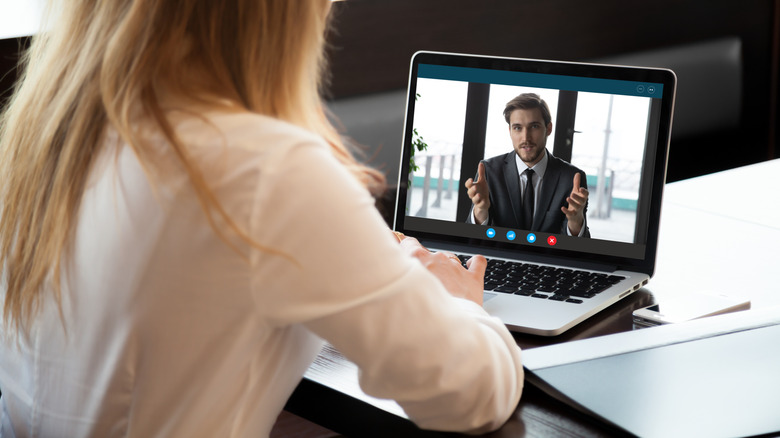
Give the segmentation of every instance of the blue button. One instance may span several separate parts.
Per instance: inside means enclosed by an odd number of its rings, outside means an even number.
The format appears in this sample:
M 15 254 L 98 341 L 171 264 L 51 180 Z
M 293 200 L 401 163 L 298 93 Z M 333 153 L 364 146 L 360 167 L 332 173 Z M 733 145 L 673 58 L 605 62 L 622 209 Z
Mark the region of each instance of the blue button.
M 516 233 L 513 231 L 508 231 L 506 235 L 506 238 L 511 241 L 515 239 L 516 237 Z
M 527 236 L 527 241 L 530 243 L 534 243 L 536 240 L 536 235 L 533 233 L 529 233 Z
M 487 237 L 492 238 L 496 235 L 496 231 L 492 228 L 488 228 L 486 232 L 487 236 Z

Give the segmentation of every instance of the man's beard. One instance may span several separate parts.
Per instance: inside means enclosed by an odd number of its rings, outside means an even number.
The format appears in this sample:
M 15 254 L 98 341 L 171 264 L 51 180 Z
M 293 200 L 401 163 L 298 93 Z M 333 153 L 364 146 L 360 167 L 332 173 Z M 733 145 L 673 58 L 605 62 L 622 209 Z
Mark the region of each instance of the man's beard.
M 531 163 L 535 162 L 540 158 L 542 153 L 544 153 L 544 147 L 539 147 L 538 145 L 530 143 L 526 143 L 526 145 L 534 147 L 525 151 L 521 146 L 519 147 L 520 153 L 519 155 L 522 161 L 526 163 Z

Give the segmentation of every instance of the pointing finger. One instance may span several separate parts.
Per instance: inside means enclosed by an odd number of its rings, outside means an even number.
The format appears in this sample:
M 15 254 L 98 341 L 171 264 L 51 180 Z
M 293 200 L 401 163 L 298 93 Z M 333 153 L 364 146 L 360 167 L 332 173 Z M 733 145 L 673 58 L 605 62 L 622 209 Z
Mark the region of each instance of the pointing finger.
M 484 182 L 485 178 L 485 166 L 483 161 L 480 161 L 478 165 L 478 171 L 477 178 L 476 182 Z

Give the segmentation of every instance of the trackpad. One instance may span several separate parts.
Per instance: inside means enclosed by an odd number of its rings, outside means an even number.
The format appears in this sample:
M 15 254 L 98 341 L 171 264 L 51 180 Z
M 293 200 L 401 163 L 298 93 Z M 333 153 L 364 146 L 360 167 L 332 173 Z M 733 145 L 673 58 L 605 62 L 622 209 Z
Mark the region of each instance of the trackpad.
M 483 292 L 483 303 L 484 303 L 494 298 L 499 295 L 497 293 L 487 292 Z

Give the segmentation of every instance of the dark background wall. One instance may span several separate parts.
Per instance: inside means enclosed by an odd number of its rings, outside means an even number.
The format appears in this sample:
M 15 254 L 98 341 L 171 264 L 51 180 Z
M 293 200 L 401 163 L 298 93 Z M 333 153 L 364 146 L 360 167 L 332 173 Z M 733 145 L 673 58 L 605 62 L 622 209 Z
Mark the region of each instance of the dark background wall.
M 0 108 L 2 108 L 11 94 L 12 88 L 18 76 L 17 65 L 22 51 L 29 46 L 29 38 L 25 37 L 0 39 Z
M 658 0 L 651 2 L 632 2 L 621 0 L 596 0 L 587 2 L 568 0 L 350 0 L 335 3 L 335 30 L 331 36 L 330 56 L 332 72 L 330 91 L 333 100 L 404 88 L 408 78 L 409 58 L 419 49 L 547 59 L 583 61 L 693 44 L 725 38 L 734 38 L 741 42 L 741 77 L 738 119 L 724 127 L 713 127 L 707 131 L 674 138 L 670 149 L 668 181 L 672 181 L 777 157 L 780 152 L 777 138 L 778 112 L 778 0 Z M 678 94 L 684 93 L 699 77 L 679 77 Z M 702 78 L 708 75 L 706 67 L 702 66 Z M 707 111 L 715 108 L 702 108 L 704 119 Z

